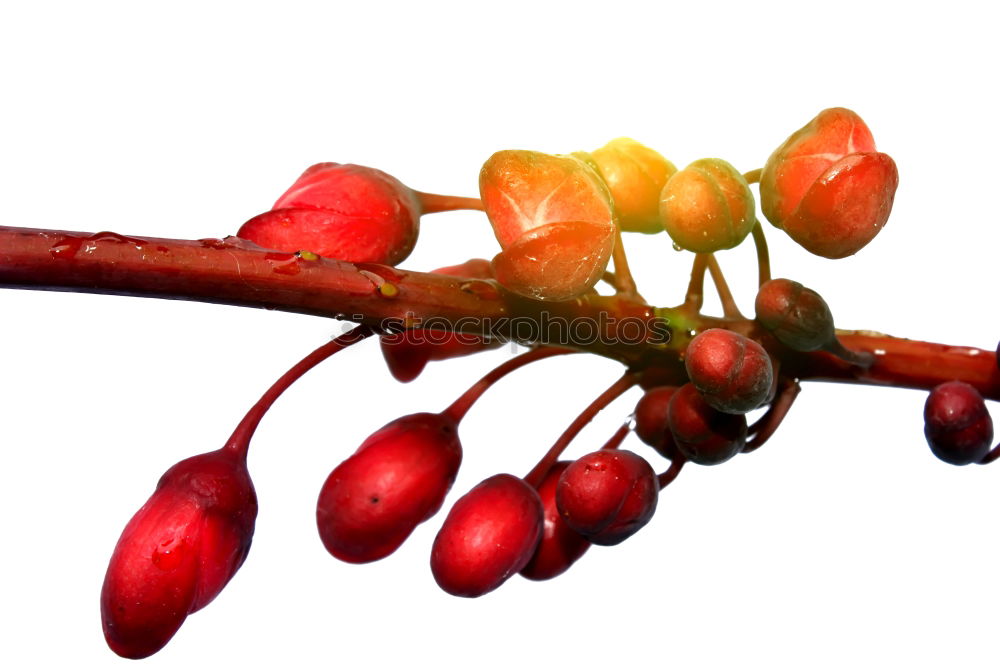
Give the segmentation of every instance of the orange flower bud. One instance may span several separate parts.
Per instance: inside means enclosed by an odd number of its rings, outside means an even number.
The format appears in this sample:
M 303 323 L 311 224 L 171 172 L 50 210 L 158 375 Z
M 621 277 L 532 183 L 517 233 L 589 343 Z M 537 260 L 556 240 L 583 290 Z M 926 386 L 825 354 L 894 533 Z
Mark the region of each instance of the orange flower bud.
M 754 200 L 746 180 L 733 166 L 721 159 L 709 158 L 695 161 L 671 177 L 661 192 L 659 208 L 662 224 L 676 244 L 690 251 L 706 253 L 735 247 L 750 233 L 756 221 Z

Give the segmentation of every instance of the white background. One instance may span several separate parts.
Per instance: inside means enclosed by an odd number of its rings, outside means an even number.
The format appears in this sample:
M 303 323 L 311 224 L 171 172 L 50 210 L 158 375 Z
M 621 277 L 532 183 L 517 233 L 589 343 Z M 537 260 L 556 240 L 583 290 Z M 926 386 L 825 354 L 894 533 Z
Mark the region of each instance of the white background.
M 0 224 L 183 238 L 225 236 L 273 202 L 305 167 L 316 161 L 353 162 L 381 168 L 417 189 L 473 196 L 480 164 L 494 151 L 511 147 L 570 153 L 626 134 L 656 148 L 679 166 L 702 157 L 723 157 L 744 171 L 760 166 L 774 147 L 824 107 L 848 106 L 866 118 L 880 148 L 897 159 L 901 182 L 893 215 L 883 233 L 856 257 L 834 262 L 810 256 L 768 225 L 776 275 L 796 278 L 826 295 L 840 325 L 993 349 L 1000 335 L 996 290 L 998 232 L 995 22 L 974 3 L 789 3 L 632 3 L 282 4 L 280 11 L 243 3 L 37 3 L 0 12 Z M 922 435 L 922 392 L 809 384 L 780 432 L 762 451 L 714 468 L 688 468 L 664 494 L 653 522 L 624 545 L 592 550 L 564 576 L 541 585 L 517 578 L 481 600 L 452 599 L 435 586 L 426 561 L 443 510 L 387 560 L 359 567 L 332 560 L 315 535 L 314 502 L 323 479 L 368 433 L 405 412 L 441 409 L 511 349 L 432 366 L 412 385 L 396 385 L 384 368 L 376 344 L 365 344 L 316 369 L 282 398 L 259 429 L 249 460 L 262 507 L 250 559 L 219 598 L 188 621 L 154 663 L 237 663 L 637 663 L 643 659 L 689 664 L 996 663 L 1000 589 L 996 568 L 1000 469 L 948 467 L 930 456 Z M 2 513 L 0 659 L 7 663 L 114 663 L 101 634 L 98 599 L 106 562 L 122 528 L 172 462 L 220 446 L 244 412 L 280 373 L 342 326 L 319 318 L 191 303 L 0 290 L 0 505 Z M 461 427 L 466 456 L 452 498 L 494 472 L 525 473 L 576 413 L 620 373 L 614 362 L 561 357 L 529 368 L 490 391 Z M 497 251 L 489 226 L 478 213 L 425 217 L 419 246 L 403 267 L 425 270 Z M 626 242 L 644 294 L 659 305 L 677 303 L 690 260 L 660 237 L 630 236 Z M 755 277 L 750 246 L 720 256 L 744 310 L 751 311 Z M 602 415 L 570 452 L 595 449 L 632 410 L 634 391 Z

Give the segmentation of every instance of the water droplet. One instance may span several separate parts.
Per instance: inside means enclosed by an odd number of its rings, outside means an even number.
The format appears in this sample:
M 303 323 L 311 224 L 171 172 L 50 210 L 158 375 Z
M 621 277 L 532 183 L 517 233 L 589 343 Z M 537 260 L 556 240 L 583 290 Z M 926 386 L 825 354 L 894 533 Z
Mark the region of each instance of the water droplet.
M 673 242 L 672 245 L 673 250 L 679 252 L 683 251 L 684 247 L 683 249 L 677 242 Z
M 77 253 L 82 245 L 84 239 L 77 237 L 62 237 L 55 242 L 49 249 L 50 253 L 54 258 L 63 259 L 72 259 Z
M 215 238 L 205 238 L 197 240 L 205 248 L 220 250 L 229 249 L 233 246 L 231 246 L 221 239 Z
M 496 283 L 492 281 L 482 280 L 470 280 L 460 284 L 459 288 L 464 292 L 472 294 L 484 300 L 497 300 L 501 297 Z
M 159 544 L 152 554 L 152 561 L 155 566 L 164 571 L 169 571 L 178 567 L 182 562 L 186 549 L 186 543 L 182 540 L 179 541 L 173 538 L 168 538 Z
M 87 240 L 94 242 L 110 242 L 126 244 L 131 244 L 137 249 L 141 249 L 147 244 L 139 239 L 125 236 L 114 232 L 106 231 L 102 231 L 91 235 Z
M 264 258 L 270 263 L 273 272 L 283 275 L 296 275 L 301 271 L 301 267 L 299 263 L 299 258 L 296 254 L 280 253 L 267 253 Z

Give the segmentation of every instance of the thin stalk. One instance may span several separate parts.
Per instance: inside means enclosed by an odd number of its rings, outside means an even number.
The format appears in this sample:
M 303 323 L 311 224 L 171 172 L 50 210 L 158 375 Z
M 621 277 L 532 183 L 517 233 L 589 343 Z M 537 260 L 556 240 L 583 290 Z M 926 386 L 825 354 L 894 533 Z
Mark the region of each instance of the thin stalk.
M 427 214 L 452 211 L 457 210 L 470 210 L 483 211 L 484 207 L 480 199 L 454 196 L 442 195 L 420 192 L 414 192 L 420 203 L 422 213 Z
M 758 271 L 758 280 L 760 286 L 771 279 L 771 271 L 769 254 L 769 250 L 763 228 L 761 222 L 758 220 L 751 231 L 757 255 Z
M 617 449 L 631 431 L 630 425 L 626 422 L 614 433 L 605 445 L 600 448 L 604 449 Z
M 703 305 L 704 295 L 704 277 L 708 264 L 708 254 L 697 253 L 693 262 L 690 279 L 684 302 L 684 307 L 696 313 L 701 311 Z
M 661 490 L 675 480 L 686 462 L 686 458 L 678 454 L 678 456 L 673 460 L 667 470 L 657 476 L 660 490 Z
M 535 466 L 523 479 L 530 485 L 537 488 L 555 462 L 565 449 L 579 433 L 594 417 L 598 413 L 626 391 L 638 383 L 638 374 L 627 372 L 603 392 L 589 405 L 580 413 Z
M 616 227 L 616 234 L 615 243 L 613 251 L 614 270 L 614 285 L 618 293 L 627 297 L 638 297 L 637 287 L 629 267 L 625 249 L 623 243 L 621 230 Z
M 375 330 L 365 325 L 361 325 L 331 340 L 315 350 L 292 367 L 269 388 L 239 423 L 224 447 L 246 459 L 250 441 L 264 415 L 283 392 L 312 368 L 336 353 L 374 334 Z
M 753 423 L 749 429 L 752 439 L 748 440 L 742 452 L 749 453 L 761 447 L 776 431 L 783 421 L 801 390 L 799 383 L 794 381 L 789 381 L 782 387 L 777 396 L 763 416 Z
M 542 359 L 575 352 L 571 349 L 554 347 L 539 347 L 530 350 L 509 360 L 498 366 L 485 375 L 467 390 L 446 409 L 442 413 L 457 422 L 461 421 L 475 402 L 495 383 L 508 374 L 526 365 Z
M 762 168 L 758 168 L 747 172 L 743 174 L 743 178 L 745 179 L 748 184 L 759 183 L 762 172 Z
M 717 291 L 721 301 L 724 317 L 731 319 L 744 319 L 738 307 L 717 261 L 713 254 L 707 255 L 707 266 L 712 277 Z

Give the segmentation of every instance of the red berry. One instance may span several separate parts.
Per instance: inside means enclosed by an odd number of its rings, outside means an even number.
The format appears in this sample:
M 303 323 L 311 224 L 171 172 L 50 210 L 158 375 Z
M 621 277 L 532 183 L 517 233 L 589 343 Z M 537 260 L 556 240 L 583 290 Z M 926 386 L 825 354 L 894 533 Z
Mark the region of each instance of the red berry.
M 931 392 L 925 404 L 924 414 L 926 439 L 934 455 L 946 462 L 956 465 L 965 465 L 981 461 L 989 451 L 993 436 L 993 423 L 984 401 L 975 388 L 963 382 L 953 381 L 936 386 Z
M 578 559 L 584 554 L 591 544 L 578 533 L 569 527 L 561 517 L 556 502 L 556 489 L 562 472 L 570 465 L 570 461 L 559 461 L 551 467 L 537 489 L 543 506 L 544 518 L 542 538 L 530 561 L 519 573 L 530 580 L 547 580 L 562 574 Z
M 284 195 L 280 196 L 272 210 L 247 221 L 236 235 L 266 248 L 287 252 L 307 250 L 324 257 L 354 262 L 369 262 L 395 265 L 407 257 L 413 249 L 418 235 L 421 208 L 418 196 L 394 177 L 376 169 L 352 164 L 320 163 L 308 168 Z
M 321 540 L 332 555 L 346 562 L 363 563 L 378 560 L 394 552 L 418 525 L 438 511 L 457 474 L 463 456 L 455 421 L 441 414 L 417 413 L 392 421 L 368 437 L 354 454 L 335 468 L 324 483 L 317 504 L 317 523 Z
M 480 336 L 435 329 L 409 329 L 400 333 L 387 334 L 380 337 L 380 345 L 386 364 L 394 378 L 401 382 L 409 382 L 419 376 L 429 361 L 446 360 L 472 354 L 498 346 L 499 342 L 485 339 Z M 484 259 L 472 259 L 460 265 L 436 269 L 432 272 L 461 278 L 482 279 L 493 279 L 493 273 L 491 263 Z
M 743 414 L 758 407 L 768 399 L 774 379 L 772 363 L 767 353 L 760 344 L 742 335 L 723 329 L 709 329 L 697 335 L 689 344 L 685 358 L 685 366 L 691 381 L 709 404 L 717 410 L 733 414 Z
M 584 162 L 574 156 L 558 156 L 523 150 L 509 150 L 496 153 L 487 160 L 480 173 L 480 191 L 484 207 L 502 249 L 493 262 L 497 280 L 511 291 L 539 300 L 566 300 L 584 294 L 600 279 L 610 259 L 615 240 L 615 226 L 610 194 L 598 175 Z
M 786 279 L 773 279 L 760 286 L 755 302 L 756 320 L 785 345 L 796 351 L 808 352 L 826 348 L 835 338 L 835 330 L 833 317 L 827 304 L 818 293 L 794 281 Z
M 561 475 L 556 491 L 556 501 L 560 514 L 567 525 L 593 543 L 601 545 L 614 545 L 622 542 L 648 523 L 655 511 L 659 488 L 657 477 L 651 466 L 641 457 L 629 451 L 604 449 L 587 454 L 571 464 Z
M 257 499 L 243 457 L 227 448 L 183 460 L 172 467 L 162 476 L 153 495 L 127 524 L 111 557 L 101 593 L 101 612 L 106 641 L 119 656 L 138 659 L 152 655 L 165 645 L 188 616 L 208 604 L 224 587 L 244 562 L 251 544 L 257 512 Z
M 431 569 L 437 583 L 445 591 L 456 596 L 477 597 L 492 591 L 528 564 L 542 536 L 544 512 L 538 492 L 523 480 L 508 474 L 498 474 L 483 481 L 456 502 L 444 522 L 433 544 L 431 556 Z
M 725 413 L 714 409 L 697 390 L 694 385 L 689 383 L 677 390 L 670 402 L 668 409 L 668 422 L 678 449 L 691 461 L 699 464 L 710 465 L 718 464 L 730 459 L 742 450 L 746 443 L 747 425 L 745 416 Z
M 682 248 L 696 252 L 712 252 L 733 248 L 743 241 L 756 223 L 754 198 L 745 179 L 733 166 L 720 158 L 699 159 L 669 178 L 660 195 L 659 211 L 662 224 L 674 242 Z
M 635 432 L 642 441 L 652 447 L 664 457 L 673 460 L 677 453 L 677 448 L 667 422 L 667 411 L 670 400 L 677 389 L 673 387 L 660 386 L 647 390 L 635 407 Z
M 871 133 L 860 117 L 848 109 L 835 108 L 825 110 L 786 140 L 769 158 L 762 171 L 760 186 L 762 208 L 767 219 L 812 253 L 828 258 L 840 258 L 854 254 L 870 242 L 885 224 L 890 213 L 898 183 L 898 173 L 894 162 L 887 154 L 877 152 Z

